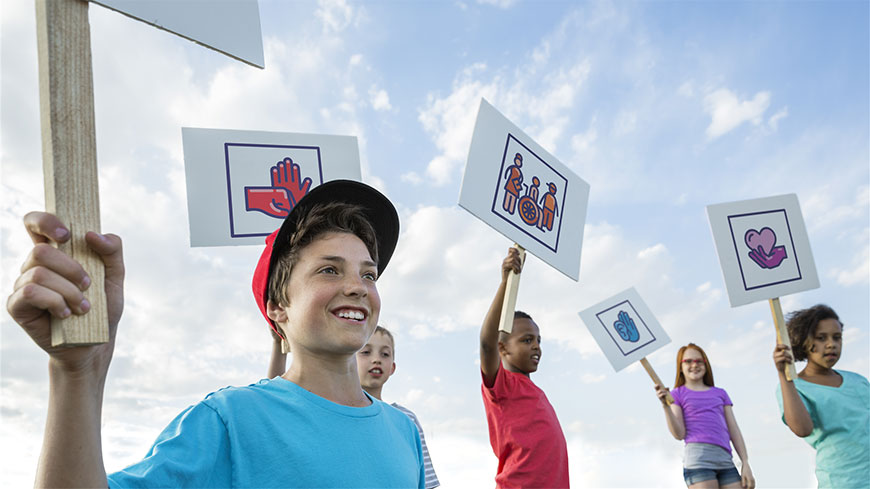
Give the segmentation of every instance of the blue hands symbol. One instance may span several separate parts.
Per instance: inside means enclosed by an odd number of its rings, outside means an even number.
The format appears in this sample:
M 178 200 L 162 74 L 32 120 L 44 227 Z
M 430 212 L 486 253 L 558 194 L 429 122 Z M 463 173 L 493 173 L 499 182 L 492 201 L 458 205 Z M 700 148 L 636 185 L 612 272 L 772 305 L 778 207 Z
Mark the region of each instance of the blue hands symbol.
M 613 326 L 623 340 L 631 342 L 637 342 L 639 339 L 639 333 L 634 322 L 628 314 L 624 311 L 620 311 L 618 315 L 618 320 L 614 322 Z

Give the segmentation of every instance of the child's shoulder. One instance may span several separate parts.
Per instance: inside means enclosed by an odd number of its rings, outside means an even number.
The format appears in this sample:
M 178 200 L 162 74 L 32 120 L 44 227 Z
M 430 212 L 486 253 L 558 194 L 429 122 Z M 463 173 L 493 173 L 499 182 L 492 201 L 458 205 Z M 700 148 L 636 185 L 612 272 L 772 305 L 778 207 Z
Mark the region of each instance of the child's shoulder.
M 244 386 L 228 386 L 207 394 L 203 400 L 207 405 L 218 406 L 222 406 L 259 398 L 275 396 L 287 392 L 291 388 L 293 384 L 278 377 L 274 379 L 263 379 L 255 383 Z
M 844 383 L 848 381 L 849 382 L 854 383 L 865 386 L 870 386 L 870 382 L 867 378 L 862 375 L 855 372 L 844 370 L 836 370 L 836 372 L 840 374 L 844 381 Z

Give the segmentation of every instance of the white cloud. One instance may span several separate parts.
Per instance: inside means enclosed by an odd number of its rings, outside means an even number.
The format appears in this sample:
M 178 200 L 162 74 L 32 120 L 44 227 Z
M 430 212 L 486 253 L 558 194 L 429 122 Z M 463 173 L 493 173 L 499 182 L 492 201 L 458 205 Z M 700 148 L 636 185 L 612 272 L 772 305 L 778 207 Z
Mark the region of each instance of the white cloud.
M 518 0 L 477 0 L 477 4 L 490 5 L 503 9 L 507 9 L 511 7 L 516 4 Z
M 750 100 L 740 101 L 736 95 L 727 89 L 719 89 L 707 95 L 704 100 L 704 109 L 711 117 L 711 122 L 706 131 L 709 140 L 717 138 L 734 129 L 745 122 L 750 122 L 755 125 L 761 124 L 763 114 L 770 104 L 770 92 L 766 91 L 759 92 Z
M 787 117 L 788 115 L 788 107 L 784 107 L 778 111 L 768 119 L 768 126 L 775 132 L 778 128 L 779 121 Z
M 388 93 L 385 90 L 372 86 L 369 91 L 370 101 L 372 108 L 376 111 L 388 111 L 392 109 Z
M 345 0 L 318 0 L 318 6 L 315 15 L 322 21 L 324 30 L 328 32 L 340 32 L 347 28 L 353 22 L 354 8 Z

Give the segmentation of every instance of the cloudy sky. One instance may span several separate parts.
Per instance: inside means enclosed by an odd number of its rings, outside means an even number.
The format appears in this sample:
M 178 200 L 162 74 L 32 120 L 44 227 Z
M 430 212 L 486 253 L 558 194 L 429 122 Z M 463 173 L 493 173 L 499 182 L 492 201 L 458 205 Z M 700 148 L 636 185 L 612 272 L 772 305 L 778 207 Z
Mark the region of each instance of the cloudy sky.
M 511 243 L 456 205 L 478 103 L 484 97 L 591 185 L 578 283 L 531 256 L 520 287 L 518 307 L 533 314 L 544 336 L 542 364 L 532 379 L 546 391 L 568 438 L 572 486 L 581 487 L 680 487 L 682 443 L 671 438 L 649 378 L 637 364 L 615 374 L 576 313 L 631 285 L 636 287 L 674 341 L 649 357 L 664 382 L 673 384 L 675 351 L 690 340 L 707 348 L 719 386 L 729 391 L 759 485 L 770 487 L 815 486 L 812 449 L 781 424 L 774 395 L 777 380 L 771 357 L 775 336 L 767 303 L 732 308 L 729 304 L 705 212 L 708 204 L 790 193 L 798 194 L 821 282 L 819 289 L 781 298 L 785 311 L 827 302 L 842 315 L 846 345 L 838 367 L 870 375 L 870 148 L 868 2 L 529 2 L 506 0 L 423 2 L 259 2 L 267 69 L 261 71 L 98 6 L 90 8 L 103 231 L 123 236 L 127 266 L 127 302 L 106 390 L 103 432 L 106 470 L 114 471 L 141 458 L 161 429 L 180 411 L 220 387 L 253 383 L 265 375 L 271 339 L 250 294 L 249 282 L 259 247 L 190 248 L 181 126 L 353 135 L 359 138 L 363 180 L 383 190 L 399 208 L 403 228 L 396 255 L 379 285 L 383 303 L 381 322 L 396 333 L 398 369 L 383 395 L 416 411 L 424 426 L 436 470 L 445 487 L 488 487 L 496 473 L 480 395 L 477 339 L 479 324 L 499 282 L 499 263 Z M 0 209 L 3 296 L 8 294 L 30 244 L 19 220 L 26 211 L 43 208 L 34 11 L 32 1 L 2 3 L 2 193 Z M 1 318 L 0 486 L 19 487 L 32 484 L 44 425 L 47 384 L 46 358 L 4 313 Z

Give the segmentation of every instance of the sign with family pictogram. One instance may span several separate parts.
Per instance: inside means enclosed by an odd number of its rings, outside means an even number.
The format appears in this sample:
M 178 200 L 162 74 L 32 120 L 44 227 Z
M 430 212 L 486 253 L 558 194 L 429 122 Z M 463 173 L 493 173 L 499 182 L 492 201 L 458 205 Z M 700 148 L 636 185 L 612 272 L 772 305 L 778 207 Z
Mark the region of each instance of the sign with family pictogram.
M 182 128 L 187 188 L 191 246 L 263 245 L 263 238 L 278 228 L 294 206 L 309 190 L 327 181 L 338 179 L 361 180 L 361 175 L 357 139 L 351 136 L 345 136 L 190 128 Z
M 618 372 L 635 361 L 639 361 L 656 384 L 664 386 L 659 378 L 645 357 L 670 342 L 669 337 L 651 311 L 634 288 L 630 288 L 580 312 L 579 315 L 614 369 Z M 669 403 L 674 401 L 668 395 Z
M 459 205 L 467 210 L 516 243 L 574 280 L 578 280 L 582 241 L 590 186 L 487 102 L 482 99 L 479 110 L 460 193 Z
M 578 280 L 582 241 L 590 186 L 482 98 L 479 109 L 460 192 L 459 205 L 516 243 L 524 260 L 526 249 L 574 280 Z M 520 277 L 511 271 L 508 278 L 499 329 L 510 333 Z
M 58 247 L 83 266 L 93 282 L 84 294 L 92 306 L 87 315 L 73 315 L 65 319 L 51 318 L 51 346 L 65 346 L 99 344 L 109 341 L 108 315 L 104 286 L 104 265 L 101 258 L 86 245 L 84 236 L 87 231 L 100 231 L 99 193 L 97 175 L 93 81 L 89 27 L 88 2 L 76 0 L 36 0 L 36 28 L 46 210 L 58 216 L 71 231 L 70 239 Z M 101 4 L 253 65 L 264 67 L 257 0 L 240 0 L 236 2 L 205 2 L 182 0 L 172 2 L 121 0 L 105 0 Z
M 712 205 L 707 206 L 707 212 L 730 303 L 734 307 L 762 300 L 769 300 L 780 344 L 789 344 L 778 297 L 820 287 L 819 281 L 799 203 L 796 194 L 778 196 Z M 793 363 L 787 372 L 787 377 L 795 372 Z

